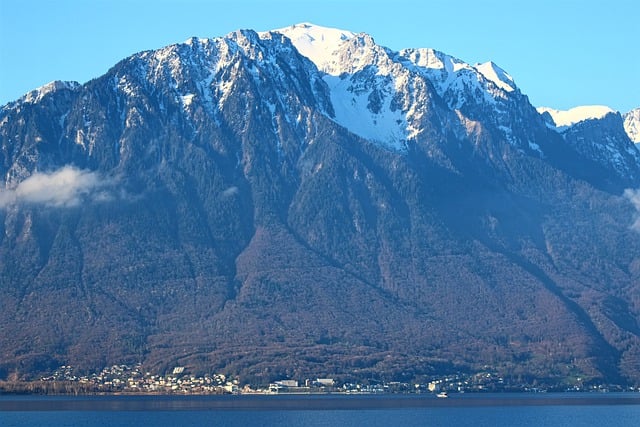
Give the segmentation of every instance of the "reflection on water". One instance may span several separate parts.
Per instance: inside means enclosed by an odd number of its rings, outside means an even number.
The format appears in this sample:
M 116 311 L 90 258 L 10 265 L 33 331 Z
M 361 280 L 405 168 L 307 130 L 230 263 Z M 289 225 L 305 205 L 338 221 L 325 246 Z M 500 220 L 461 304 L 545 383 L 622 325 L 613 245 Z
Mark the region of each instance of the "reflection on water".
M 640 419 L 640 394 L 604 395 L 485 395 L 452 395 L 449 399 L 438 399 L 432 396 L 186 396 L 112 396 L 76 397 L 0 396 L 0 426 L 5 427 L 95 427 L 102 426 L 131 427 L 144 425 L 165 426 L 285 427 L 291 426 L 327 427 L 452 426 L 472 426 L 479 427 L 508 426 L 536 427 L 595 426 L 637 427 Z
M 432 395 L 258 395 L 214 396 L 159 396 L 145 395 L 141 396 L 121 395 L 95 396 L 0 396 L 0 411 L 186 411 L 209 410 L 354 410 L 379 409 L 468 407 L 551 406 L 626 405 L 640 405 L 640 393 L 580 394 L 565 393 L 553 394 L 506 394 L 455 394 L 446 399 L 438 399 Z
M 286 427 L 290 426 L 323 427 L 465 426 L 484 427 L 507 426 L 534 427 L 596 426 L 637 427 L 640 419 L 640 393 L 615 395 L 471 395 L 453 395 L 447 399 L 438 399 L 433 396 L 184 396 L 100 396 L 90 397 L 0 396 L 0 427 L 88 427 L 119 426 L 123 427 L 154 426 Z

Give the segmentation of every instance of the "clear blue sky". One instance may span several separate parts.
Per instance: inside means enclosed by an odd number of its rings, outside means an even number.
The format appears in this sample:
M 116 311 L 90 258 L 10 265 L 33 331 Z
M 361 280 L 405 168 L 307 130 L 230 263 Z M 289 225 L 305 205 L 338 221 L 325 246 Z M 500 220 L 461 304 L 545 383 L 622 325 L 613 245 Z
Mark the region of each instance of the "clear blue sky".
M 103 74 L 118 61 L 136 52 L 183 41 L 192 36 L 217 38 L 242 27 L 263 31 L 303 22 L 371 34 L 378 43 L 395 50 L 407 47 L 432 47 L 472 64 L 492 60 L 511 74 L 522 91 L 527 94 L 534 105 L 565 109 L 580 105 L 602 104 L 623 112 L 640 106 L 640 0 L 486 0 L 414 0 L 323 0 L 274 0 L 270 1 L 244 0 L 0 0 L 0 106 L 51 80 L 76 80 L 82 83 Z

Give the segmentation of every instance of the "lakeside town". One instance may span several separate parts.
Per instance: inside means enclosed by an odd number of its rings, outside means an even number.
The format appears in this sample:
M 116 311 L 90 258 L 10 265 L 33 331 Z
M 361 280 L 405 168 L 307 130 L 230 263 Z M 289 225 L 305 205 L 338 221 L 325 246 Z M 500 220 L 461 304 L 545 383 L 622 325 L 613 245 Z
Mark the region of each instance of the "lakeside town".
M 194 375 L 182 366 L 176 366 L 168 373 L 161 375 L 145 371 L 140 364 L 131 366 L 122 364 L 106 367 L 98 373 L 87 375 L 79 375 L 72 366 L 62 366 L 50 374 L 29 382 L 0 382 L 0 393 L 67 394 L 191 394 L 195 395 L 218 394 L 306 394 L 332 393 L 355 394 L 410 394 L 431 393 L 440 397 L 447 397 L 449 393 L 518 392 L 542 393 L 549 391 L 588 392 L 640 392 L 640 387 L 624 387 L 615 385 L 593 384 L 582 384 L 578 378 L 576 384 L 570 387 L 561 388 L 513 384 L 498 375 L 488 372 L 436 376 L 423 383 L 369 381 L 365 383 L 343 382 L 333 378 L 295 379 L 281 379 L 266 385 L 243 384 L 238 377 L 221 374 Z

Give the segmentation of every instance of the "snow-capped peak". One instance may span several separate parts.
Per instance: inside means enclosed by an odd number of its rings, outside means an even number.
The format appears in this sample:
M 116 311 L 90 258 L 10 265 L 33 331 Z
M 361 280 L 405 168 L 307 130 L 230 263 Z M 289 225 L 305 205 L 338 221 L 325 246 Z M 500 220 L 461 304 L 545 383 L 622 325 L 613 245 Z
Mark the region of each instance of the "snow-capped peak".
M 329 88 L 334 112 L 333 119 L 361 137 L 378 142 L 393 149 L 404 150 L 408 141 L 416 137 L 419 127 L 418 123 L 425 107 L 411 104 L 408 100 L 415 98 L 414 79 L 428 79 L 437 92 L 454 109 L 460 109 L 465 103 L 478 103 L 489 106 L 507 99 L 510 94 L 518 91 L 511 76 L 492 62 L 477 65 L 477 68 L 463 61 L 432 49 L 406 49 L 396 52 L 379 45 L 367 34 L 303 23 L 261 34 L 260 38 L 266 38 L 268 34 L 277 33 L 289 38 L 299 53 L 311 60 L 324 75 L 323 79 Z M 402 107 L 397 103 L 400 98 L 408 101 Z
M 353 32 L 332 28 L 324 27 L 308 23 L 301 23 L 284 28 L 271 31 L 282 34 L 290 39 L 292 43 L 301 54 L 311 60 L 320 70 L 325 71 L 328 65 L 333 60 L 333 54 L 338 50 L 342 43 L 356 36 Z
M 508 73 L 491 61 L 480 64 L 476 64 L 475 68 L 488 80 L 493 82 L 499 87 L 504 90 L 508 92 L 514 91 L 516 86 L 512 77 Z
M 564 129 L 586 120 L 600 119 L 611 113 L 615 113 L 615 111 L 609 107 L 600 105 L 592 105 L 588 106 L 579 106 L 565 111 L 553 109 L 548 107 L 538 107 L 537 110 L 540 114 L 547 113 L 551 116 L 556 128 L 560 130 Z

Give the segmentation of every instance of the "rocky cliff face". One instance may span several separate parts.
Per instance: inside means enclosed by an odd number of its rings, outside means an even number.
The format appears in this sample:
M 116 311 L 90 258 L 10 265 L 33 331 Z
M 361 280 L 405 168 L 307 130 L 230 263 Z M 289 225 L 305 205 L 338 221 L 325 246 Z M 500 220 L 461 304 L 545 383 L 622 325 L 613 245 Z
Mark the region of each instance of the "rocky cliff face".
M 640 108 L 636 108 L 628 112 L 623 115 L 624 123 L 624 127 L 626 132 L 629 137 L 636 145 L 636 148 L 640 142 Z
M 267 33 L 240 31 L 218 39 L 199 39 L 131 56 L 88 84 L 54 83 L 3 107 L 0 116 L 0 173 L 5 183 L 0 195 L 0 348 L 0 374 L 28 374 L 65 363 L 90 369 L 117 362 L 142 361 L 153 370 L 183 364 L 202 371 L 221 370 L 264 379 L 286 376 L 335 375 L 405 377 L 446 369 L 478 369 L 487 365 L 504 374 L 558 379 L 575 375 L 636 382 L 640 380 L 640 234 L 633 229 L 635 191 L 640 185 L 640 155 L 625 134 L 619 114 L 562 133 L 547 124 L 505 71 L 491 63 L 472 66 L 434 50 L 389 51 L 368 36 L 304 25 Z

